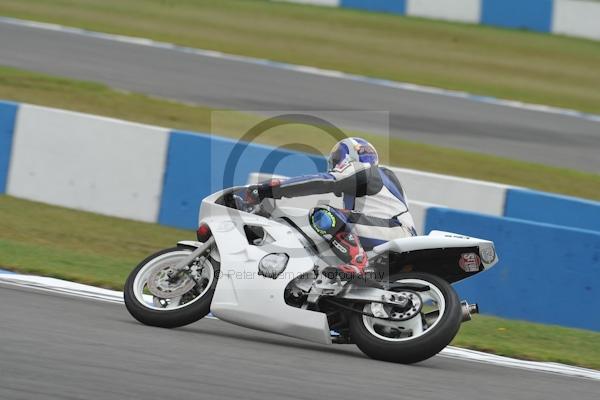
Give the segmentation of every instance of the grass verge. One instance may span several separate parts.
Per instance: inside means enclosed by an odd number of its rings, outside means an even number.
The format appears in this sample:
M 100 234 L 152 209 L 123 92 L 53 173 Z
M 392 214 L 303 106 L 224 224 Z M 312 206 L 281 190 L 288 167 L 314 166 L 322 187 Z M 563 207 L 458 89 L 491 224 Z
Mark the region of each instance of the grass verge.
M 0 265 L 4 268 L 22 272 L 55 277 L 115 289 L 121 289 L 130 270 L 148 255 L 162 248 L 170 247 L 180 240 L 194 240 L 193 232 L 146 223 L 132 221 L 17 199 L 7 196 L 0 196 Z
M 459 335 L 455 338 L 453 345 L 521 359 L 562 363 L 581 366 L 600 370 L 600 333 L 596 332 L 521 321 L 510 320 L 484 315 L 476 315 L 473 320 L 462 325 Z
M 210 131 L 212 110 L 205 107 L 189 105 L 116 90 L 101 84 L 49 76 L 0 66 L 0 99 L 5 99 L 79 111 L 173 128 L 204 132 Z M 380 151 L 384 162 L 393 165 L 503 183 L 587 198 L 600 201 L 600 175 L 524 162 L 459 150 L 412 142 L 394 138 L 390 139 L 369 134 L 356 133 L 373 142 Z M 296 125 L 271 129 L 259 138 L 259 142 L 274 145 L 288 145 L 292 138 L 302 138 L 302 143 L 310 143 L 320 149 L 329 149 L 334 144 L 323 138 L 322 132 L 314 128 Z M 236 138 L 257 122 L 259 117 L 235 112 L 220 114 L 219 123 L 213 125 L 219 134 Z
M 4 196 L 0 196 L 0 267 L 18 271 L 49 276 L 121 290 L 128 274 L 139 261 L 161 248 L 172 247 L 178 240 L 193 239 L 193 232 L 98 215 Z M 455 345 L 523 359 L 558 362 L 600 369 L 600 333 L 503 319 L 489 316 L 476 316 L 473 321 L 463 325 L 460 334 L 454 341 Z
M 344 71 L 360 74 L 530 102 L 571 108 L 600 113 L 600 74 L 596 73 L 600 60 L 600 47 L 595 41 L 521 31 L 349 10 L 260 1 L 238 0 L 177 0 L 0 0 L 0 15 L 50 22 L 93 30 L 155 39 L 190 46 Z

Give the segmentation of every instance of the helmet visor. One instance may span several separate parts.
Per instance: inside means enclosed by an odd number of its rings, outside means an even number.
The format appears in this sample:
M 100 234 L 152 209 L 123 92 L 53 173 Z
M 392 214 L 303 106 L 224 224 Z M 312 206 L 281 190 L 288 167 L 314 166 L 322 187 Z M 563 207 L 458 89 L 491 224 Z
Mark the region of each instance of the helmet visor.
M 348 157 L 349 153 L 347 146 L 343 143 L 339 143 L 333 149 L 328 160 L 328 166 L 329 170 L 333 170 L 340 164 Z

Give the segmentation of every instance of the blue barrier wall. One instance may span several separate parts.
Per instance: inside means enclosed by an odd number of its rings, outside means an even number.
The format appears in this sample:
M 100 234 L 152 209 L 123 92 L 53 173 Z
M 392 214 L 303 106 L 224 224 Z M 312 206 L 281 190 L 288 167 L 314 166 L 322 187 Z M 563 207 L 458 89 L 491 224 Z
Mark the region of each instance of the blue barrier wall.
M 600 4 L 594 0 L 444 0 L 328 0 L 286 0 L 300 3 L 359 9 L 378 12 L 387 12 L 396 14 L 461 22 L 474 23 L 560 34 L 564 34 L 596 40 L 600 40 L 600 26 L 597 22 L 600 18 Z
M 591 201 L 572 197 L 523 189 L 509 189 L 506 194 L 505 209 L 504 215 L 509 217 L 579 228 L 597 231 L 600 231 L 600 202 Z
M 561 325 L 600 331 L 600 315 L 596 312 L 600 307 L 600 233 L 539 223 L 458 211 L 444 208 L 430 208 L 426 220 L 426 232 L 437 228 L 495 241 L 500 260 L 495 267 L 468 280 L 455 284 L 461 297 L 480 304 L 482 312 L 508 318 Z
M 322 157 L 266 146 L 232 140 L 216 136 L 174 131 L 170 137 L 158 223 L 185 228 L 195 228 L 197 224 L 199 205 L 204 197 L 225 187 L 246 184 L 249 174 L 253 172 L 264 172 L 292 176 L 322 171 L 326 170 L 326 160 Z
M 340 6 L 346 8 L 350 8 L 359 9 L 378 12 L 385 12 L 404 15 L 406 12 L 406 0 L 341 0 Z
M 18 104 L 9 102 L 0 101 L 0 193 L 5 193 L 9 168 L 13 137 L 17 113 L 18 111 Z
M 553 0 L 482 0 L 481 9 L 481 23 L 485 24 L 511 28 L 526 29 L 542 32 L 550 32 L 552 28 Z

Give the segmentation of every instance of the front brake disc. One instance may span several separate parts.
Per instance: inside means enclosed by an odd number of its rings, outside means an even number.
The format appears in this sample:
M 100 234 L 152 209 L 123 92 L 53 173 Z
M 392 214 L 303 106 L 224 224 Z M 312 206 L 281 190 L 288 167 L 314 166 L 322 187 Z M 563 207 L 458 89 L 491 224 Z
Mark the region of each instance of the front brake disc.
M 147 283 L 147 288 L 154 296 L 165 299 L 180 297 L 191 290 L 197 283 L 187 274 L 181 274 L 173 280 L 169 277 L 176 272 L 173 265 L 165 265 L 157 268 L 150 274 Z

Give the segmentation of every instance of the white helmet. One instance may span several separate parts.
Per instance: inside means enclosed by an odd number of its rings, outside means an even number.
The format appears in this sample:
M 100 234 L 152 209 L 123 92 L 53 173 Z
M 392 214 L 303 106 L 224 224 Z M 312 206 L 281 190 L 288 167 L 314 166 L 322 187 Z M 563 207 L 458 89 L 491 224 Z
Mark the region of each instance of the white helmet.
M 347 138 L 340 141 L 333 147 L 328 158 L 328 171 L 339 170 L 343 170 L 348 165 L 354 162 L 366 163 L 376 167 L 379 162 L 377 151 L 369 142 L 361 138 L 352 137 L 354 138 Z

